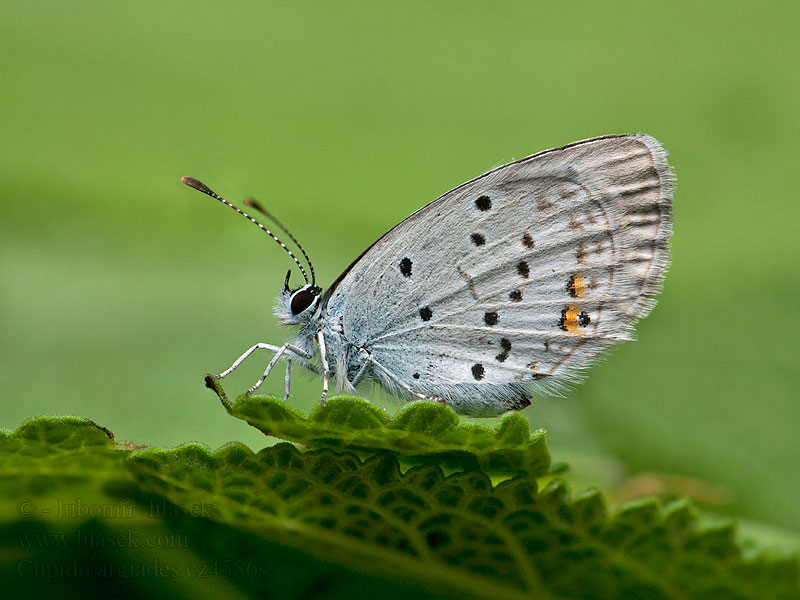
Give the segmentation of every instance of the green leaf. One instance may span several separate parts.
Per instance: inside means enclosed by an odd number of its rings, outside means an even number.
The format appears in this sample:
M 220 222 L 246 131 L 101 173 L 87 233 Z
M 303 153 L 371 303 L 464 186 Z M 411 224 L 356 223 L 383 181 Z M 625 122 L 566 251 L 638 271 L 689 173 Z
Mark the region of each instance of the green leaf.
M 494 429 L 473 424 L 462 424 L 453 409 L 436 403 L 420 401 L 407 404 L 392 419 L 372 403 L 360 398 L 343 396 L 329 399 L 326 407 L 318 406 L 307 416 L 277 398 L 260 396 L 240 396 L 231 404 L 225 404 L 230 414 L 243 420 L 267 434 L 312 448 L 346 449 L 371 454 L 385 449 L 403 458 L 404 463 L 419 464 L 436 464 L 449 471 L 481 470 L 495 476 L 519 473 L 540 476 L 548 472 L 550 459 L 545 442 L 545 431 L 540 429 L 531 434 L 527 420 L 519 413 L 509 413 L 502 417 Z
M 0 431 L 0 548 L 0 586 L 4 597 L 63 596 L 132 598 L 373 597 L 388 599 L 450 597 L 497 598 L 800 598 L 800 569 L 796 558 L 757 555 L 750 546 L 744 553 L 729 522 L 702 522 L 690 504 L 679 500 L 665 506 L 652 499 L 637 500 L 610 515 L 596 490 L 570 496 L 564 485 L 555 481 L 540 491 L 532 474 L 521 475 L 494 486 L 484 471 L 469 471 L 446 476 L 437 465 L 420 465 L 402 472 L 397 455 L 383 449 L 364 460 L 352 452 L 322 448 L 303 451 L 285 442 L 256 453 L 236 442 L 213 452 L 196 443 L 169 450 L 141 449 L 115 442 L 110 432 L 85 419 L 42 417 L 27 421 L 14 432 Z M 355 409 L 346 422 L 373 424 Z
M 86 419 L 70 417 L 39 417 L 25 422 L 15 431 L 0 430 L 0 587 L 3 598 L 171 598 L 216 599 L 338 597 L 343 590 L 362 598 L 380 593 L 384 599 L 399 600 L 410 597 L 432 600 L 432 596 L 421 589 L 356 572 L 339 564 L 320 561 L 305 552 L 203 517 L 205 509 L 204 499 L 187 513 L 162 497 L 145 493 L 124 462 L 132 445 L 115 443 L 110 432 Z
M 24 421 L 14 432 L 4 431 L 0 434 L 0 502 L 0 519 L 9 519 L 17 516 L 34 517 L 44 520 L 57 520 L 64 512 L 62 492 L 66 489 L 76 492 L 78 497 L 105 498 L 109 503 L 117 500 L 103 490 L 114 488 L 126 489 L 137 486 L 122 462 L 125 451 L 114 442 L 111 432 L 89 420 L 73 417 L 38 417 Z M 23 505 L 30 498 L 31 505 Z
M 610 516 L 598 491 L 570 496 L 563 484 L 555 482 L 538 492 L 535 478 L 523 475 L 494 486 L 484 472 L 464 472 L 446 477 L 436 465 L 417 466 L 402 474 L 397 458 L 385 450 L 363 461 L 354 454 L 324 449 L 301 452 L 287 442 L 255 452 L 235 442 L 214 452 L 194 443 L 169 450 L 145 450 L 132 455 L 127 462 L 144 486 L 182 507 L 205 501 L 211 518 L 352 569 L 412 581 L 425 588 L 479 598 L 798 598 L 798 562 L 792 559 L 746 560 L 735 540 L 732 524 L 702 525 L 694 511 L 685 501 L 663 506 L 653 498 L 633 502 Z

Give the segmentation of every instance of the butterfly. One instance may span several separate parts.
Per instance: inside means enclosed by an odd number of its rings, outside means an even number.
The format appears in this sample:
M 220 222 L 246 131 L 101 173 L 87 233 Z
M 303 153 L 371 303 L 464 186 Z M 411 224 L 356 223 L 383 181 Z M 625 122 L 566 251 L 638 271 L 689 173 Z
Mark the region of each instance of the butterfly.
M 398 398 L 438 401 L 465 415 L 490 416 L 526 407 L 536 393 L 558 393 L 566 382 L 577 380 L 594 359 L 615 344 L 632 338 L 634 323 L 652 310 L 669 261 L 674 177 L 660 142 L 645 134 L 605 135 L 541 152 L 493 169 L 451 190 L 407 217 L 375 241 L 324 291 L 316 283 L 313 267 L 304 249 L 276 218 L 252 200 L 247 202 L 273 220 L 300 249 L 311 272 L 311 281 L 301 261 L 272 231 L 192 177 L 181 181 L 233 208 L 269 234 L 294 259 L 306 283 L 291 287 L 289 270 L 274 311 L 281 324 L 300 327 L 296 337 L 280 346 L 258 342 L 214 379 L 225 378 L 257 349 L 274 353 L 262 376 L 247 393 L 256 391 L 280 359 L 286 359 L 285 398 L 289 397 L 292 364 L 297 363 L 322 375 L 322 405 L 328 396 L 330 377 L 342 389 L 352 393 L 361 382 L 374 382 Z

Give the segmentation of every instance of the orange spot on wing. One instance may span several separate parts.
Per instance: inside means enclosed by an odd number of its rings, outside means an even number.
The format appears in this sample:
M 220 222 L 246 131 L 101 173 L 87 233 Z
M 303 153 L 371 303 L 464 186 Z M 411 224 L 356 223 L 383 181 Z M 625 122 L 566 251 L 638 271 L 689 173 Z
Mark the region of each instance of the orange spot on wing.
M 581 298 L 585 297 L 587 289 L 586 282 L 583 276 L 577 274 L 570 277 L 566 288 L 571 297 L 576 298 Z
M 581 298 L 586 295 L 586 286 L 584 278 L 580 275 L 575 275 L 575 281 L 574 285 L 576 297 Z
M 586 280 L 582 277 L 578 277 L 576 283 L 576 291 L 579 297 L 584 297 L 587 291 Z
M 559 323 L 562 330 L 572 333 L 579 333 L 578 327 L 579 311 L 578 306 L 569 306 L 562 310 L 561 318 Z

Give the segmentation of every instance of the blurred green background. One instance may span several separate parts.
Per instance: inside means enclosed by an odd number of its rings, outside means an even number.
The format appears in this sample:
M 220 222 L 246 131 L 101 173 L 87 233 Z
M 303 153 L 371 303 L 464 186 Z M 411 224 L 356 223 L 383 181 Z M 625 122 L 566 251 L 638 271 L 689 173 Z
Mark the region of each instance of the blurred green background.
M 800 333 L 797 182 L 800 83 L 797 3 L 703 3 L 209 2 L 5 2 L 0 12 L 3 91 L 0 95 L 0 377 L 3 401 L 0 425 L 11 429 L 26 417 L 43 413 L 85 415 L 108 427 L 120 438 L 165 447 L 196 439 L 215 447 L 235 438 L 257 448 L 266 442 L 261 434 L 227 415 L 201 379 L 206 371 L 219 372 L 255 341 L 281 342 L 287 335 L 272 317 L 272 303 L 290 263 L 279 249 L 240 217 L 177 182 L 183 174 L 199 177 L 234 202 L 253 194 L 284 220 L 307 247 L 324 286 L 381 233 L 423 204 L 493 166 L 547 148 L 600 134 L 645 131 L 663 141 L 678 175 L 674 259 L 659 306 L 639 327 L 640 340 L 620 347 L 567 397 L 541 400 L 524 412 L 534 425 L 547 427 L 555 460 L 626 466 L 627 472 L 656 471 L 693 477 L 726 489 L 732 499 L 721 511 L 800 530 L 798 344 Z M 266 363 L 263 356 L 250 361 L 225 385 L 231 394 L 247 389 Z M 293 404 L 307 410 L 319 398 L 319 380 L 296 378 Z M 264 388 L 280 394 L 280 372 Z M 397 403 L 380 397 L 375 400 L 392 412 Z

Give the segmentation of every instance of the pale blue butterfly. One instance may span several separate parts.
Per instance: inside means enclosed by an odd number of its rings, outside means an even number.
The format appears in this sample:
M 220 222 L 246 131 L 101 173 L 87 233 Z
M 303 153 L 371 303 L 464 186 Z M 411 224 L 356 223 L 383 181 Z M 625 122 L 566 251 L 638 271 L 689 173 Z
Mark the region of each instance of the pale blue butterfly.
M 282 324 L 300 326 L 297 336 L 285 345 L 255 344 L 215 379 L 225 378 L 257 349 L 275 353 L 260 379 L 247 393 L 255 392 L 281 357 L 286 359 L 285 396 L 289 396 L 292 363 L 323 373 L 323 406 L 332 375 L 339 388 L 353 393 L 357 384 L 372 381 L 399 398 L 437 400 L 466 415 L 487 416 L 528 406 L 533 393 L 558 391 L 563 383 L 575 379 L 605 349 L 632 336 L 634 323 L 653 308 L 668 262 L 672 220 L 673 176 L 659 141 L 645 134 L 608 135 L 577 142 L 500 166 L 452 190 L 415 212 L 371 244 L 324 292 L 317 286 L 311 261 L 296 240 L 274 217 L 262 209 L 299 246 L 311 273 L 311 282 L 301 261 L 270 230 L 192 177 L 181 181 L 225 203 L 263 229 L 290 254 L 300 269 L 306 283 L 292 290 L 288 273 L 274 310 Z

